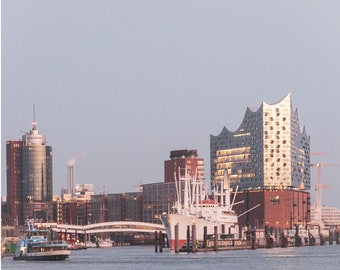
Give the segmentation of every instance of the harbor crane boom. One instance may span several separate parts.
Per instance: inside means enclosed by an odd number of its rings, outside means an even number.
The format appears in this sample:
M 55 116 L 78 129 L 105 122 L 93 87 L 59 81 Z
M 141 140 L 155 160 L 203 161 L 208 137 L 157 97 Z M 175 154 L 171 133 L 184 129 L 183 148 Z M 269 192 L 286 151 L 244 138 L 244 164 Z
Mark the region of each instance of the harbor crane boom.
M 324 188 L 329 188 L 329 186 L 321 184 L 321 168 L 324 167 L 335 167 L 339 165 L 335 164 L 329 164 L 321 163 L 317 163 L 315 164 L 311 164 L 312 167 L 316 167 L 317 169 L 317 184 L 315 188 L 316 192 L 316 201 L 315 203 L 316 207 L 321 207 L 321 189 Z

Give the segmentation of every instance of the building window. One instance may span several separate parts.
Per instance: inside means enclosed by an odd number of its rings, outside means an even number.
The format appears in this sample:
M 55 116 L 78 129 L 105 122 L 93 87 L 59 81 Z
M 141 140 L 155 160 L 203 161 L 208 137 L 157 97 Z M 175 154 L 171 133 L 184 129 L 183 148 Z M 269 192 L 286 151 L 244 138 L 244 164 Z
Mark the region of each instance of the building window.
M 280 197 L 278 196 L 273 196 L 275 197 L 270 197 L 270 203 L 273 204 L 280 204 Z

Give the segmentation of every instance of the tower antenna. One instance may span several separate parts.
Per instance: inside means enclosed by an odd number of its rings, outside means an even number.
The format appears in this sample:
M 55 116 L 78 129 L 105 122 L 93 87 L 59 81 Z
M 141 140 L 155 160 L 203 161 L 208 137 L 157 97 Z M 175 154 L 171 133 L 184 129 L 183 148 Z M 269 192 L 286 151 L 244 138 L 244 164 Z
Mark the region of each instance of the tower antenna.
M 36 121 L 35 110 L 35 104 L 33 104 L 33 116 L 32 129 L 35 130 L 37 125 Z

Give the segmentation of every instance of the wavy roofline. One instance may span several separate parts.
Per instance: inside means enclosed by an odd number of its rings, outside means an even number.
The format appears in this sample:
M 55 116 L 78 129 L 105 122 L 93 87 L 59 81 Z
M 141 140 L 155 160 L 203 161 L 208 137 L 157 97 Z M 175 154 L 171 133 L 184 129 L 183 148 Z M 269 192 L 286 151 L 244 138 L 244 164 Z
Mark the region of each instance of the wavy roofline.
M 251 108 L 248 106 L 245 113 L 242 121 L 241 122 L 241 123 L 237 129 L 233 131 L 230 130 L 224 126 L 221 131 L 218 135 L 209 135 L 212 137 L 217 137 L 224 133 L 228 132 L 226 133 L 234 134 L 240 131 L 244 121 L 245 121 L 245 117 L 247 114 L 248 113 L 254 114 L 258 112 L 260 110 L 262 110 L 264 105 L 269 106 L 275 106 L 289 99 L 291 106 L 292 111 L 295 115 L 296 114 L 297 119 L 299 120 L 298 115 L 298 112 L 297 107 L 294 111 L 291 98 L 291 94 L 289 91 L 285 96 L 278 101 L 274 103 L 270 104 L 263 101 L 259 107 L 257 108 Z M 299 130 L 301 134 L 306 132 L 305 126 L 300 127 L 299 121 L 298 122 Z
M 264 104 L 268 106 L 275 106 L 283 102 L 287 99 L 289 99 L 291 103 L 291 94 L 289 91 L 283 98 L 276 102 L 271 104 L 267 103 L 263 101 L 262 103 L 264 106 Z

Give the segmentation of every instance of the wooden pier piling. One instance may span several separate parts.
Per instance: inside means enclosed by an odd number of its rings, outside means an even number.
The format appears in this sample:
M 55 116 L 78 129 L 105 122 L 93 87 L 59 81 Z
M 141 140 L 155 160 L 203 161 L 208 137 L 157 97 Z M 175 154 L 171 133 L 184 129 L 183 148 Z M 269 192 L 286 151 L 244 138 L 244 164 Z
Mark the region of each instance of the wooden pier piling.
M 189 252 L 190 252 L 190 225 L 188 225 L 187 228 L 187 232 L 186 247 L 186 251 Z
M 179 251 L 179 226 L 177 223 L 175 226 L 175 252 L 178 253 Z
M 197 247 L 196 234 L 196 226 L 194 223 L 192 226 L 192 252 L 196 252 L 197 251 Z
M 331 228 L 329 231 L 329 245 L 333 245 L 333 231 Z
M 207 226 L 204 226 L 203 230 L 204 228 L 203 242 L 203 248 L 206 248 L 207 246 Z
M 335 235 L 335 242 L 338 246 L 340 243 L 339 234 L 339 230 L 337 229 L 336 228 Z
M 296 225 L 295 230 L 295 246 L 298 247 L 302 246 L 302 240 L 300 236 L 299 235 L 299 227 L 300 226 Z
M 218 249 L 218 244 L 217 246 L 218 240 L 218 227 L 216 226 L 214 226 L 214 251 L 217 251 Z
M 158 246 L 159 238 L 158 233 L 159 232 L 155 231 L 154 236 L 154 241 L 155 249 L 155 253 L 159 252 L 158 251 Z
M 158 231 L 155 231 L 154 236 L 155 253 L 157 253 L 159 248 L 159 252 L 162 253 L 163 251 L 164 240 L 164 236 L 162 232 L 163 231 L 156 232 Z
M 251 233 L 251 245 L 252 249 L 256 249 L 256 230 L 252 230 Z
M 161 254 L 163 251 L 164 240 L 164 236 L 162 232 L 163 231 L 159 231 L 159 236 L 158 234 L 159 240 L 158 242 L 159 246 L 159 250 Z

